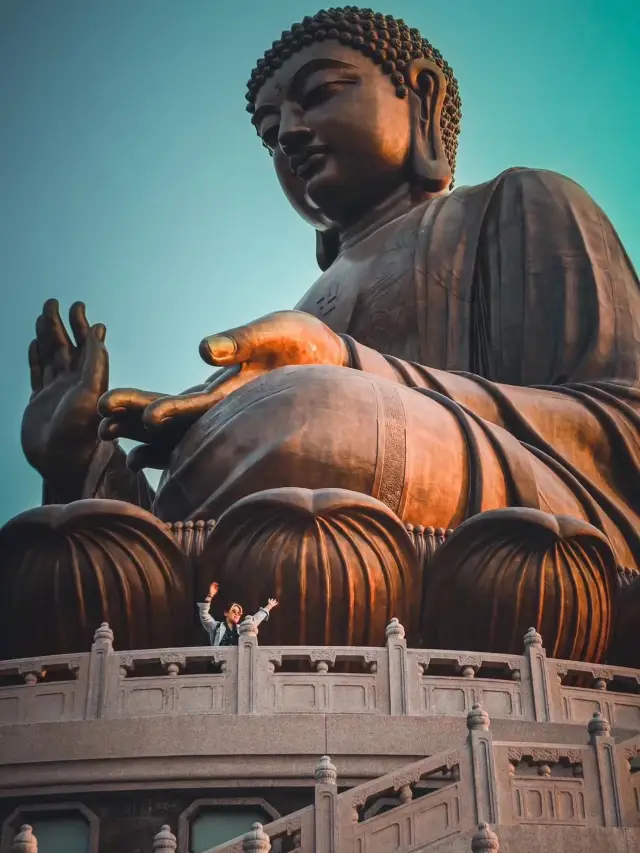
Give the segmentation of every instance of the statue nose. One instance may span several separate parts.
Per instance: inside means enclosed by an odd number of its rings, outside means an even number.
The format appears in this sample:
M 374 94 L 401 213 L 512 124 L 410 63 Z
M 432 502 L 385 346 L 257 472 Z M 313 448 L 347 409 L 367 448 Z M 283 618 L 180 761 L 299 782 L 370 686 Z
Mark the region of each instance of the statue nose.
M 314 133 L 308 128 L 302 125 L 281 130 L 279 137 L 279 144 L 284 154 L 288 157 L 290 157 L 298 153 L 310 144 L 314 137 Z

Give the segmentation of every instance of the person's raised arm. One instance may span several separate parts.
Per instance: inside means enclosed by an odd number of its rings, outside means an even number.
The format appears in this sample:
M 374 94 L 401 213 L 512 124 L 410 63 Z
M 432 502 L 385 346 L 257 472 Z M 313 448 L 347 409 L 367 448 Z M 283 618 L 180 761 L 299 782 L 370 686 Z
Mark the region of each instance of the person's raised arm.
M 268 620 L 270 613 L 274 608 L 278 606 L 278 601 L 274 598 L 270 598 L 267 603 L 267 604 L 260 608 L 259 610 L 253 617 L 255 624 L 258 625 L 264 621 Z
M 210 610 L 212 599 L 218 594 L 219 586 L 216 582 L 212 582 L 209 587 L 208 595 L 205 597 L 204 601 L 197 604 L 200 621 L 203 627 L 211 637 L 215 631 L 219 623 L 210 615 Z

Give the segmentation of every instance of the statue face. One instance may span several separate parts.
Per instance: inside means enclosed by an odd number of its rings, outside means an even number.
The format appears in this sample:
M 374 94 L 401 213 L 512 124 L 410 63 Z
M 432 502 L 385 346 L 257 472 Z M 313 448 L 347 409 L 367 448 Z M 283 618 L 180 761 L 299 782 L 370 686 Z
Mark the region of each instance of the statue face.
M 313 224 L 348 225 L 406 181 L 411 135 L 408 101 L 398 98 L 390 80 L 370 58 L 334 40 L 311 44 L 294 55 L 263 85 L 257 96 L 253 122 L 263 140 L 273 153 L 273 162 L 282 188 L 295 209 Z

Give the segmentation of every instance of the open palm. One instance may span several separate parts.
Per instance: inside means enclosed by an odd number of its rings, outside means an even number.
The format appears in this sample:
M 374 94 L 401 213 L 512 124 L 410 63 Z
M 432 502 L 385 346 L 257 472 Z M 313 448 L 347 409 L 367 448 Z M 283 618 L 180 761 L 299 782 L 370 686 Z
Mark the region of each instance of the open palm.
M 57 300 L 51 299 L 46 302 L 36 324 L 36 336 L 29 348 L 29 360 L 32 394 L 23 416 L 21 436 L 24 453 L 30 464 L 59 492 L 73 492 L 84 477 L 98 440 L 97 429 L 100 418 L 97 409 L 97 400 L 108 388 L 109 356 L 104 343 L 106 330 L 103 324 L 89 326 L 83 303 L 75 303 L 70 310 L 69 321 L 74 340 L 70 336 L 61 319 Z

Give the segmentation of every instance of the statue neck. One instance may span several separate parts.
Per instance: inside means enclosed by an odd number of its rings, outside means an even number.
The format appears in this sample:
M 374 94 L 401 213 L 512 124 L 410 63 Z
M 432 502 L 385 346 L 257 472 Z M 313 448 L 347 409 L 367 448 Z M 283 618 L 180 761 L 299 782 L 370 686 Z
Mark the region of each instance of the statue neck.
M 354 246 L 388 223 L 406 214 L 420 204 L 440 195 L 447 194 L 448 190 L 438 193 L 417 193 L 407 182 L 395 190 L 378 204 L 370 209 L 361 218 L 351 225 L 341 230 L 339 235 L 340 253 Z

